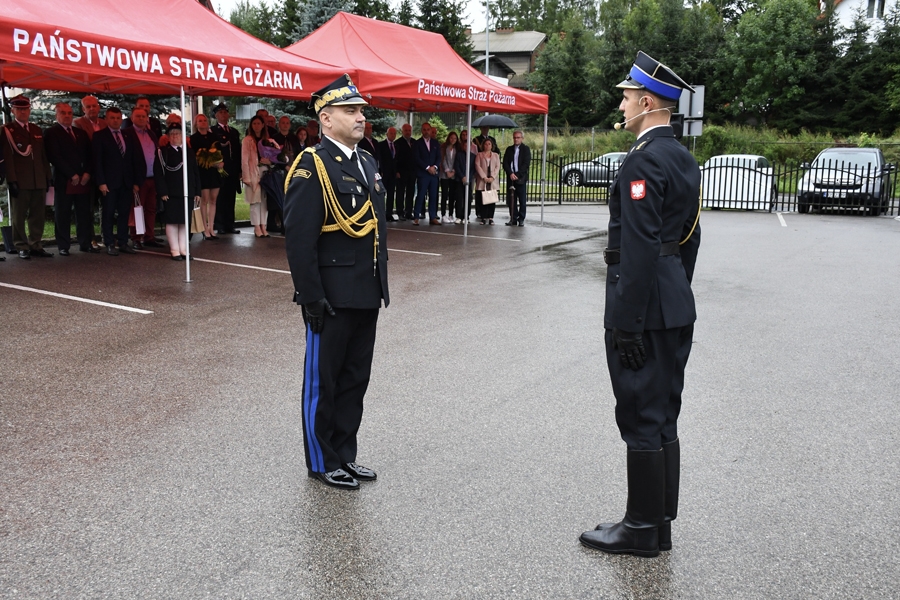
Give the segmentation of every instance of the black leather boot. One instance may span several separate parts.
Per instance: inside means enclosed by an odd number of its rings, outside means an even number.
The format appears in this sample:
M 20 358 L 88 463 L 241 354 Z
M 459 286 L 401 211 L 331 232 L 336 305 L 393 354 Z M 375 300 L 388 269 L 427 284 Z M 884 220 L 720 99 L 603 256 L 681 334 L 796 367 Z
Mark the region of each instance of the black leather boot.
M 627 461 L 628 499 L 624 520 L 607 528 L 588 531 L 579 536 L 581 543 L 589 547 L 611 553 L 622 554 L 632 554 L 643 557 L 656 557 L 659 553 L 658 527 L 663 524 L 665 500 L 665 463 L 663 450 L 649 451 L 628 450 Z
M 660 551 L 668 551 L 672 549 L 671 523 L 677 516 L 680 475 L 680 447 L 679 440 L 677 439 L 672 442 L 662 445 L 665 465 L 665 511 L 664 520 L 658 531 L 659 547 Z

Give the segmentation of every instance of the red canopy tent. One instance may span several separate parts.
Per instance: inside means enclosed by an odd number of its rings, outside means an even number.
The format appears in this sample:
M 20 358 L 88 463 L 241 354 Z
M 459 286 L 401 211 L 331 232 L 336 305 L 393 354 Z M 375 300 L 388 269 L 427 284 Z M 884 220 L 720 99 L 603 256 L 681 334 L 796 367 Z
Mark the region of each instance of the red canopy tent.
M 60 0 L 44 0 L 40 2 L 7 2 L 0 14 L 0 84 L 13 87 L 101 93 L 145 94 L 180 94 L 183 114 L 185 95 L 220 94 L 295 98 L 309 98 L 311 93 L 328 84 L 348 70 L 310 60 L 285 52 L 246 33 L 220 18 L 194 0 L 157 0 L 148 6 L 114 0 L 90 0 L 75 6 Z M 186 261 L 186 280 L 190 281 L 190 261 Z M 188 215 L 188 200 L 185 196 L 185 210 Z M 182 130 L 186 137 L 186 125 L 183 121 Z M 187 170 L 183 187 L 187 188 Z
M 308 37 L 285 49 L 296 55 L 337 65 L 346 65 L 357 72 L 355 82 L 371 105 L 383 108 L 405 111 L 428 112 L 443 111 L 447 112 L 464 111 L 470 106 L 481 111 L 527 114 L 547 114 L 548 96 L 525 91 L 501 84 L 478 72 L 457 54 L 441 35 L 396 24 L 383 22 L 340 12 Z
M 472 110 L 525 114 L 544 114 L 544 141 L 541 183 L 541 220 L 542 224 L 546 182 L 546 153 L 548 96 L 521 90 L 501 84 L 477 71 L 458 55 L 441 35 L 416 29 L 339 12 L 321 27 L 285 50 L 294 54 L 333 64 L 346 65 L 357 73 L 355 83 L 370 104 L 377 107 L 411 112 L 468 111 L 467 129 L 471 130 Z M 467 172 L 467 182 L 471 180 Z
M 146 6 L 115 0 L 90 0 L 75 6 L 62 0 L 43 0 L 39 2 L 8 2 L 0 13 L 0 81 L 8 86 L 25 88 L 133 94 L 177 94 L 183 88 L 190 95 L 212 94 L 247 95 L 288 98 L 308 98 L 310 93 L 328 84 L 347 70 L 287 53 L 240 30 L 193 0 L 157 0 Z

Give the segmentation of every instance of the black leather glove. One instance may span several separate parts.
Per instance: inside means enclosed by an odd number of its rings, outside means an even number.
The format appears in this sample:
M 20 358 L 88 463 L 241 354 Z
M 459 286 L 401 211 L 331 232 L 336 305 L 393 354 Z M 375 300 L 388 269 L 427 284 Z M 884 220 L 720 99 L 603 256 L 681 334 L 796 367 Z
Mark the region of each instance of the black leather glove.
M 646 353 L 642 340 L 642 334 L 622 331 L 615 328 L 612 331 L 614 348 L 618 349 L 621 361 L 624 367 L 637 371 L 645 365 Z
M 327 312 L 332 318 L 336 314 L 327 299 L 324 298 L 314 302 L 308 303 L 304 305 L 304 320 L 313 333 L 321 333 L 324 323 L 324 314 Z
M 17 182 L 9 181 L 8 186 L 9 193 L 11 197 L 17 198 L 19 194 L 19 188 Z

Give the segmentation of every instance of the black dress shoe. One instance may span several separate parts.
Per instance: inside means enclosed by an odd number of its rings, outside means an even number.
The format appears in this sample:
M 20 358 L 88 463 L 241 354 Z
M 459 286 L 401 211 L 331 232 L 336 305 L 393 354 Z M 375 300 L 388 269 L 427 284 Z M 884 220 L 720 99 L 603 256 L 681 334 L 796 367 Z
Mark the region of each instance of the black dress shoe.
M 326 485 L 340 489 L 349 490 L 355 490 L 359 488 L 359 482 L 341 468 L 333 471 L 325 473 L 317 473 L 312 471 L 308 471 L 308 477 L 317 479 Z
M 109 245 L 111 246 L 107 246 L 107 254 L 113 256 L 118 256 L 119 254 L 119 250 L 115 248 L 116 247 Z
M 79 248 L 81 252 L 93 253 L 97 253 L 101 252 L 99 247 L 91 246 L 87 246 L 85 247 L 83 246 Z
M 119 247 L 119 251 L 128 254 L 136 254 L 136 250 L 132 247 L 126 244 Z
M 30 259 L 31 256 L 29 251 L 27 250 L 20 250 L 18 253 L 19 258 L 24 259 Z
M 351 462 L 351 463 L 342 464 L 342 468 L 356 479 L 360 481 L 373 481 L 377 479 L 377 474 L 371 469 Z
M 67 249 L 61 249 L 60 248 L 59 253 L 61 256 L 68 256 L 70 255 L 70 251 Z
M 43 249 L 38 249 L 36 250 L 32 250 L 31 252 L 31 256 L 39 257 L 43 257 L 45 258 L 54 256 L 54 254 L 47 251 Z
M 509 221 L 504 224 L 507 226 L 516 226 L 516 222 L 514 221 Z
M 135 240 L 133 243 L 133 248 L 137 250 L 143 249 L 143 245 L 142 242 Z
M 185 261 L 185 256 L 183 255 L 177 255 L 175 256 L 171 256 L 171 259 L 177 261 Z
M 524 221 L 519 221 L 518 224 L 519 227 L 524 227 Z
M 159 242 L 155 240 L 149 240 L 142 243 L 146 247 L 161 247 L 164 245 Z

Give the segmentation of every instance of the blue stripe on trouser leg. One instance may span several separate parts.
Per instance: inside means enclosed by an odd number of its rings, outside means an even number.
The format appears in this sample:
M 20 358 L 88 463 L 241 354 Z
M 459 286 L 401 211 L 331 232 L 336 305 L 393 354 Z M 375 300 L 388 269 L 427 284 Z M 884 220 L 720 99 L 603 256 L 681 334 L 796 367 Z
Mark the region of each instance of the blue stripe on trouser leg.
M 324 472 L 324 461 L 321 448 L 315 433 L 316 414 L 319 398 L 319 352 L 320 334 L 313 333 L 307 326 L 307 342 L 304 381 L 303 417 L 304 421 L 304 428 L 311 469 L 315 472 Z

